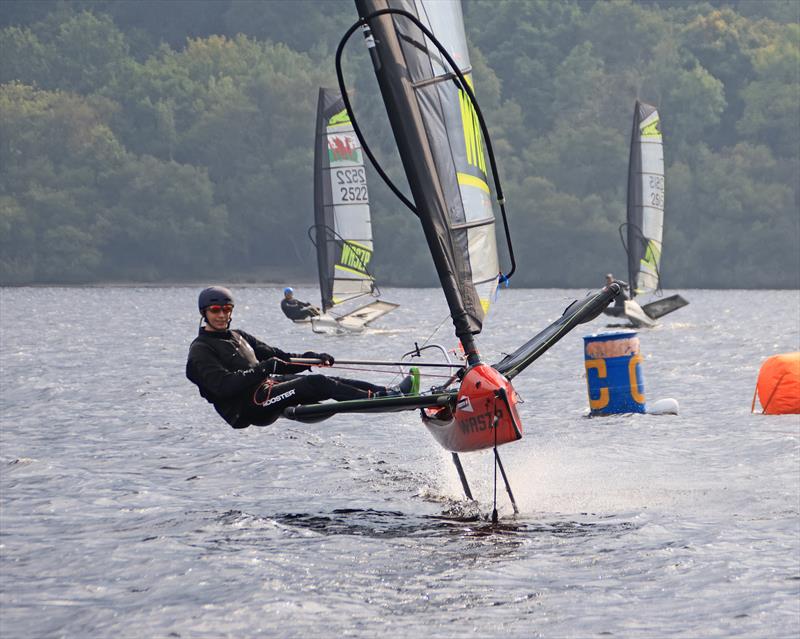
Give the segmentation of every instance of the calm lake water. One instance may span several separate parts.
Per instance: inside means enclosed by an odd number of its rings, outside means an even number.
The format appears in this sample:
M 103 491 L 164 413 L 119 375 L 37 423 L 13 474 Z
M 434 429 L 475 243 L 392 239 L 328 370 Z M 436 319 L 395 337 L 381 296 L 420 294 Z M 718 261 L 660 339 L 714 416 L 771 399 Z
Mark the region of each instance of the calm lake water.
M 184 376 L 185 355 L 198 326 L 195 287 L 121 288 L 8 288 L 0 290 L 0 637 L 376 637 L 797 637 L 800 630 L 800 417 L 751 414 L 750 406 L 759 366 L 768 355 L 800 349 L 799 291 L 680 291 L 692 303 L 640 335 L 647 400 L 674 396 L 680 403 L 680 415 L 589 418 L 581 336 L 606 329 L 607 317 L 578 328 L 514 381 L 523 399 L 524 440 L 500 449 L 522 513 L 514 517 L 504 493 L 499 496 L 501 523 L 492 527 L 492 452 L 462 455 L 478 504 L 466 502 L 448 454 L 440 450 L 414 413 L 339 417 L 310 426 L 286 421 L 237 431 L 227 427 Z M 383 298 L 402 304 L 370 333 L 345 337 L 319 336 L 281 316 L 279 288 L 239 287 L 234 324 L 287 351 L 324 350 L 342 358 L 394 358 L 427 339 L 456 346 L 439 290 L 387 289 Z M 585 291 L 504 290 L 478 343 L 491 363 L 532 336 Z M 335 369 L 337 373 L 391 383 L 394 374 Z M 300 299 L 317 299 L 311 287 L 297 290 Z

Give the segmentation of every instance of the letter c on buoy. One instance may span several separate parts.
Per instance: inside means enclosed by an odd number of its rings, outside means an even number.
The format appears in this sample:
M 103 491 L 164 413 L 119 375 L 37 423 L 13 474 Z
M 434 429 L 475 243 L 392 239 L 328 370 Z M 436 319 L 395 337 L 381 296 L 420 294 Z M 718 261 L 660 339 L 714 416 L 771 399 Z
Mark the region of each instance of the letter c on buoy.
M 605 360 L 601 359 L 585 360 L 585 366 L 587 373 L 587 385 L 589 373 L 591 369 L 597 369 L 598 378 L 607 378 L 607 370 Z M 609 392 L 608 387 L 601 387 L 600 392 L 599 399 L 593 399 L 590 391 L 589 398 L 590 408 L 593 410 L 598 410 L 607 406 L 609 402 Z M 591 386 L 589 383 L 589 388 L 591 392 Z
M 631 395 L 635 402 L 641 404 L 645 404 L 645 398 L 639 387 L 638 380 L 636 372 L 636 368 L 642 360 L 641 355 L 637 353 L 636 355 L 632 356 L 629 362 L 628 367 L 629 378 Z

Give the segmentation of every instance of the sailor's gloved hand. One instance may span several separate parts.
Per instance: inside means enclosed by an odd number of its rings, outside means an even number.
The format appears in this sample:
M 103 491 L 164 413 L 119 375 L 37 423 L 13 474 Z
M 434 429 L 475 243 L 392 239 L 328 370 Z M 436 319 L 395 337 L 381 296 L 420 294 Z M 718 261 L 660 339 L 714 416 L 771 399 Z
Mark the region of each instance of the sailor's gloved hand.
M 260 361 L 254 368 L 260 373 L 258 374 L 265 376 L 275 374 L 279 366 L 279 365 L 283 363 L 280 359 L 273 357 L 265 360 Z
M 333 356 L 329 354 L 325 353 L 320 353 L 308 351 L 303 354 L 303 357 L 308 358 L 313 358 L 321 360 L 323 366 L 333 366 L 335 361 Z

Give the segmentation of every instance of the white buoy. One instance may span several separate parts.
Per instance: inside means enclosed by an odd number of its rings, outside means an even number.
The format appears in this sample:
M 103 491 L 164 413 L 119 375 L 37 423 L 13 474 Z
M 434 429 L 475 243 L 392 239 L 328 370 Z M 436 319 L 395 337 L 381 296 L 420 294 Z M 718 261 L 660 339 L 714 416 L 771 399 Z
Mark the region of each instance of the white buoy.
M 654 415 L 677 415 L 679 406 L 677 400 L 673 398 L 665 398 L 656 401 L 651 404 L 646 404 L 646 413 Z

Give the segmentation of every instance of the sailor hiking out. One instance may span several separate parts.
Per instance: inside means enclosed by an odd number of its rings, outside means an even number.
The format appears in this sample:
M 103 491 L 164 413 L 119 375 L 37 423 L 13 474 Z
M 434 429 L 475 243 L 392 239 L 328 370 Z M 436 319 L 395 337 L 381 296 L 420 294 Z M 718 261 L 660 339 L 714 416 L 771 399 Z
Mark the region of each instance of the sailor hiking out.
M 317 374 L 304 374 L 310 365 L 306 363 L 292 363 L 293 357 L 318 360 L 320 366 L 332 366 L 335 358 L 329 354 L 309 351 L 300 354 L 290 353 L 268 345 L 242 330 L 230 328 L 234 304 L 233 294 L 225 287 L 213 286 L 203 290 L 199 295 L 198 306 L 201 317 L 199 333 L 190 346 L 186 369 L 187 378 L 198 386 L 200 395 L 212 404 L 225 421 L 234 428 L 244 428 L 251 425 L 269 425 L 279 418 L 286 407 L 329 400 L 347 400 L 397 396 L 410 393 L 418 384 L 418 380 L 409 375 L 396 387 L 387 387 L 359 380 L 347 379 Z

